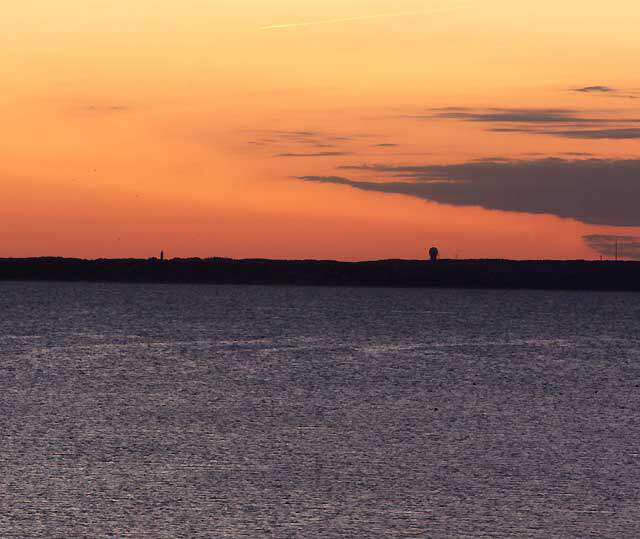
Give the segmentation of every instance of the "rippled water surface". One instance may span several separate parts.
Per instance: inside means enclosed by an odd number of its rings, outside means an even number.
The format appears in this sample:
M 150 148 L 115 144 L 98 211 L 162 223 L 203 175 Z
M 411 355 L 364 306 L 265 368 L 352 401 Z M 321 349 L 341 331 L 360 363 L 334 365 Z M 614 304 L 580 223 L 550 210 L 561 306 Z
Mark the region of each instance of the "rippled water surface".
M 0 538 L 202 538 L 630 538 L 640 537 L 640 294 L 506 291 L 0 283 Z

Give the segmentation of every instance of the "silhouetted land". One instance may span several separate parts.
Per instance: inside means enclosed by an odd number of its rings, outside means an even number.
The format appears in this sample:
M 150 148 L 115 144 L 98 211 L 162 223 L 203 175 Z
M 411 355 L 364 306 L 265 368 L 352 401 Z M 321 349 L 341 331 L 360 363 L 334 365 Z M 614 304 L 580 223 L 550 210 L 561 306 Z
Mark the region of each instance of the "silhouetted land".
M 0 280 L 126 282 L 299 285 L 355 286 L 503 288 L 621 290 L 640 290 L 640 262 L 548 261 L 476 260 L 441 260 L 436 262 L 403 260 L 391 260 L 360 262 L 313 261 L 291 261 L 255 259 L 237 260 L 219 258 L 203 259 L 105 259 L 91 260 L 48 258 L 0 259 Z

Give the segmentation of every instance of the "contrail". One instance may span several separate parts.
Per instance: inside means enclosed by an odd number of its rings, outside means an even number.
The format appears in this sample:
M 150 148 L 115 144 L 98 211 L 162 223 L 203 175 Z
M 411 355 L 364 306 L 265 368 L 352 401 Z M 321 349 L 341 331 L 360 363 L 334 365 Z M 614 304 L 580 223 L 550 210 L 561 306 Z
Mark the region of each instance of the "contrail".
M 275 25 L 261 27 L 260 30 L 270 30 L 319 25 L 366 20 L 383 18 L 400 17 L 436 13 L 453 9 L 462 6 L 458 5 L 458 6 L 445 7 L 437 9 L 403 12 L 389 13 L 370 15 L 358 16 L 353 17 L 324 20 Z

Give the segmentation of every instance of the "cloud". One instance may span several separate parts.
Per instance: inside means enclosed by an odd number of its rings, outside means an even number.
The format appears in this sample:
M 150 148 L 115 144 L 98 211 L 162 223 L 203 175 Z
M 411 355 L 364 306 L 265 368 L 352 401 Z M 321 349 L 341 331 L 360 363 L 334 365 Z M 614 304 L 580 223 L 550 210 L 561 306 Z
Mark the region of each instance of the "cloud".
M 576 111 L 568 109 L 491 109 L 481 112 L 440 112 L 435 114 L 432 118 L 461 120 L 470 122 L 513 123 L 585 123 L 596 123 L 602 120 L 576 116 Z
M 278 131 L 274 133 L 283 137 L 312 137 L 321 136 L 321 133 L 316 131 Z
M 616 92 L 616 90 L 610 87 L 601 85 L 596 85 L 592 86 L 587 86 L 580 88 L 575 88 L 572 90 L 576 92 L 589 93 L 601 93 Z
M 356 141 L 364 135 L 341 134 L 343 135 L 330 134 L 315 130 L 269 130 L 263 131 L 249 130 L 247 131 L 251 136 L 252 141 L 258 140 L 262 142 L 268 142 L 275 146 L 279 146 L 283 149 L 281 153 L 308 153 L 303 151 L 297 151 L 291 147 L 336 147 L 338 142 L 349 142 Z
M 567 138 L 588 139 L 613 139 L 617 140 L 626 139 L 640 139 L 640 128 L 607 128 L 609 129 L 585 130 L 565 130 L 538 132 L 536 134 L 548 134 Z
M 486 130 L 490 132 L 509 133 L 537 133 L 537 131 L 529 129 L 523 128 L 491 128 Z
M 300 180 L 346 185 L 363 190 L 407 195 L 446 204 L 465 206 L 478 206 L 489 209 L 541 214 L 550 214 L 587 223 L 617 226 L 640 226 L 640 214 L 637 203 L 640 198 L 640 159 L 589 159 L 573 160 L 554 158 L 505 161 L 501 160 L 472 161 L 455 164 L 404 166 L 379 164 L 375 165 L 343 166 L 338 169 L 384 176 L 382 181 L 361 181 L 339 176 L 302 176 Z
M 271 134 L 276 138 L 285 141 L 307 144 L 313 144 L 319 142 L 317 141 L 325 139 L 322 133 L 314 131 L 278 131 Z
M 250 130 L 243 130 L 249 137 L 245 144 L 256 149 L 267 145 L 270 153 L 277 157 L 297 158 L 308 157 L 325 157 L 353 155 L 364 146 L 381 148 L 398 146 L 396 144 L 384 143 L 376 144 L 376 139 L 384 139 L 381 135 L 375 134 L 358 132 L 334 133 L 311 129 L 285 130 Z
M 264 132 L 256 131 L 250 131 L 251 133 L 258 134 L 267 134 L 272 138 L 274 142 L 281 141 L 279 142 L 288 141 L 299 142 L 304 144 L 311 143 L 320 143 L 330 141 L 352 141 L 357 139 L 360 135 L 334 135 L 314 130 L 269 130 Z
M 351 152 L 341 152 L 335 151 L 337 152 L 330 152 L 308 153 L 284 153 L 276 155 L 276 157 L 319 157 L 342 156 L 348 156 L 354 154 Z
M 594 129 L 569 129 L 543 130 L 531 128 L 490 128 L 485 131 L 499 133 L 524 133 L 536 135 L 548 135 L 573 139 L 601 140 L 610 139 L 617 140 L 636 139 L 640 138 L 640 128 L 614 128 Z M 572 155 L 581 155 L 579 152 Z
M 640 95 L 634 94 L 623 94 L 618 90 L 608 86 L 600 85 L 594 85 L 592 86 L 587 86 L 579 88 L 574 88 L 571 90 L 575 92 L 586 93 L 596 95 L 602 95 L 606 94 L 610 97 L 624 98 L 629 99 L 636 99 L 640 98 Z
M 520 109 L 498 108 L 492 108 L 479 111 L 465 110 L 460 109 L 443 111 L 434 108 L 435 114 L 426 115 L 408 116 L 417 119 L 446 119 L 485 123 L 545 124 L 597 124 L 626 123 L 640 123 L 640 119 L 622 119 L 595 117 L 589 117 L 581 114 L 579 110 L 571 109 L 559 109 L 549 108 L 545 109 L 525 108 Z
M 306 181 L 321 183 L 339 184 L 357 187 L 363 184 L 362 182 L 355 182 L 347 178 L 342 177 L 338 176 L 299 176 L 298 179 Z
M 479 158 L 472 160 L 475 162 L 509 162 L 513 160 L 510 158 L 499 156 L 488 156 L 490 157 L 485 157 Z
M 583 236 L 583 240 L 587 243 L 588 246 L 604 256 L 611 257 L 617 256 L 621 258 L 628 258 L 640 260 L 640 237 L 628 236 L 606 235 L 597 235 L 587 235 Z
M 96 114 L 100 114 L 121 113 L 130 111 L 131 107 L 124 105 L 115 104 L 107 105 L 102 105 L 90 104 L 88 105 L 83 105 L 77 109 L 79 112 Z
M 354 22 L 377 19 L 388 18 L 406 17 L 420 15 L 434 14 L 461 8 L 466 6 L 463 5 L 442 7 L 443 8 L 426 9 L 415 11 L 409 11 L 389 13 L 382 13 L 338 18 L 301 22 L 288 23 L 265 26 L 260 27 L 260 30 L 277 30 L 323 25 Z
M 640 138 L 640 118 L 598 117 L 589 116 L 576 109 L 544 108 L 505 108 L 467 109 L 458 107 L 430 109 L 429 114 L 411 115 L 402 117 L 420 120 L 450 120 L 474 123 L 496 124 L 487 128 L 486 131 L 497 133 L 521 133 L 583 139 L 633 139 Z M 606 92 L 602 88 L 599 92 Z M 634 127 L 627 127 L 630 123 Z M 620 111 L 609 111 L 612 113 Z

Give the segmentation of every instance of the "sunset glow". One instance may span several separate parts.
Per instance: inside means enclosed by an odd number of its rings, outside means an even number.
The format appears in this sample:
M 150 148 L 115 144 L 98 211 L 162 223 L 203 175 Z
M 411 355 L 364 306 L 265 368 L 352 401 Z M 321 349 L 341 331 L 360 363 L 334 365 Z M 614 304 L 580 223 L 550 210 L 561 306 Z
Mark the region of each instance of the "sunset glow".
M 310 1 L 276 0 L 159 0 L 25 0 L 2 7 L 0 60 L 5 72 L 0 108 L 4 120 L 0 159 L 2 228 L 0 256 L 149 257 L 164 250 L 169 256 L 362 259 L 425 258 L 429 245 L 438 245 L 444 258 L 591 259 L 610 256 L 606 245 L 586 237 L 627 238 L 626 257 L 640 259 L 640 205 L 635 211 L 640 191 L 640 79 L 636 66 L 640 53 L 640 4 L 633 0 L 518 3 L 501 0 L 471 3 L 407 0 Z

